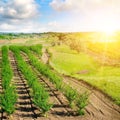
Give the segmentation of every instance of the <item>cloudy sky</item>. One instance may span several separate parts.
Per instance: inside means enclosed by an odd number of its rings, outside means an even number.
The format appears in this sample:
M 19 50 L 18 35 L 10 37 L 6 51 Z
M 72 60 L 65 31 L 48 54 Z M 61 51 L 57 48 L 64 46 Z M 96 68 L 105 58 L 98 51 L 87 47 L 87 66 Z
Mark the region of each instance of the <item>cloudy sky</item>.
M 102 30 L 105 31 L 120 30 L 120 0 L 0 0 L 0 32 L 40 32 L 55 31 L 60 32 L 69 31 L 98 31 Z

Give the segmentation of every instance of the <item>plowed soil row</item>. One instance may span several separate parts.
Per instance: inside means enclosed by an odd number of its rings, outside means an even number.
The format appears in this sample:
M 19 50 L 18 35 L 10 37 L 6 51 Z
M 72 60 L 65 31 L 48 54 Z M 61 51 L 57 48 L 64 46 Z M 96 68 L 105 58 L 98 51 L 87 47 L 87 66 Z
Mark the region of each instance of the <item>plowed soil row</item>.
M 30 65 L 33 70 L 37 75 L 41 84 L 42 82 L 48 92 L 50 96 L 50 102 L 53 103 L 54 103 L 52 108 L 49 113 L 49 115 L 48 115 L 50 119 L 54 120 L 55 119 L 68 119 L 66 120 L 71 119 L 75 120 L 82 119 L 82 120 L 85 118 L 83 117 L 77 116 L 75 111 L 70 108 L 68 104 L 68 102 L 66 98 L 61 92 L 56 89 L 55 88 L 53 84 L 45 77 L 43 76 L 32 66 L 28 57 L 25 53 L 21 52 L 21 54 L 25 61 Z
M 63 81 L 67 84 L 71 85 L 73 88 L 77 89 L 77 91 L 81 93 L 82 92 L 86 91 L 90 93 L 89 99 L 89 103 L 87 107 L 86 108 L 86 114 L 83 116 L 75 116 L 75 111 L 71 110 L 68 105 L 68 102 L 66 98 L 62 93 L 55 89 L 54 85 L 50 83 L 48 79 L 40 74 L 33 66 L 31 66 L 33 70 L 38 76 L 40 83 L 44 85 L 50 96 L 50 102 L 53 103 L 53 108 L 48 112 L 48 116 L 47 118 L 43 117 L 41 117 L 41 114 L 37 107 L 33 104 L 32 99 L 30 95 L 30 89 L 28 86 L 26 81 L 21 73 L 17 67 L 17 63 L 14 56 L 12 52 L 9 52 L 9 58 L 14 75 L 13 80 L 12 78 L 12 83 L 16 86 L 16 90 L 18 95 L 18 100 L 16 104 L 16 108 L 15 112 L 12 116 L 13 120 L 35 120 L 33 119 L 40 120 L 120 120 L 120 107 L 114 104 L 113 103 L 106 95 L 101 92 L 83 82 L 71 77 L 67 76 L 63 76 Z M 0 113 L 0 119 L 3 120 L 7 119 L 7 116 L 4 114 Z M 23 58 L 30 64 L 30 60 L 28 58 L 26 54 L 22 54 Z M 0 92 L 2 92 L 1 81 L 1 75 L 0 78 Z M 0 53 L 0 62 L 1 60 L 1 51 Z
M 12 83 L 15 85 L 18 96 L 18 99 L 16 105 L 16 109 L 13 115 L 13 119 L 16 120 L 32 120 L 38 117 L 39 117 L 40 113 L 36 106 L 35 107 L 32 101 L 32 99 L 30 95 L 30 88 L 28 86 L 26 81 L 21 73 L 17 67 L 17 63 L 12 53 L 13 52 L 9 52 L 9 58 L 11 65 L 12 71 L 13 69 L 14 76 L 12 80 Z

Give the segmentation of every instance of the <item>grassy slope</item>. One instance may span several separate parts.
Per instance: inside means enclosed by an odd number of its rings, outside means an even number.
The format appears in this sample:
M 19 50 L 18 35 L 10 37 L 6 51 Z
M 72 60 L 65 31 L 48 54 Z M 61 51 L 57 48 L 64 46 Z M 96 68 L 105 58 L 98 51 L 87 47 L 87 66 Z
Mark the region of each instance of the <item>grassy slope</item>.
M 114 98 L 117 104 L 120 104 L 120 68 L 118 67 L 106 66 L 102 66 L 97 63 L 92 57 L 84 53 L 77 54 L 75 51 L 69 49 L 69 47 L 65 46 L 57 46 L 55 47 L 49 49 L 49 50 L 52 55 L 51 60 L 50 58 L 50 63 L 58 72 L 73 76 L 84 80 L 95 86 L 96 86 L 104 91 L 113 98 Z M 75 74 L 78 72 L 79 72 L 79 74 Z

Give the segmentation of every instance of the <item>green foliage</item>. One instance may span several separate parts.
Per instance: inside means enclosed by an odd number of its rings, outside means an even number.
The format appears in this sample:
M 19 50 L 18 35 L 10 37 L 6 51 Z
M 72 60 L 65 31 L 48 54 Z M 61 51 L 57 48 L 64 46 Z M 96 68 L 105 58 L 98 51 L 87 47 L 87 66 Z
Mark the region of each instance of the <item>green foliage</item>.
M 0 97 L 0 106 L 2 107 L 2 111 L 3 110 L 9 114 L 12 114 L 14 112 L 15 108 L 14 106 L 17 100 L 17 94 L 16 94 L 14 86 L 11 84 L 11 80 L 13 76 L 12 69 L 11 69 L 8 57 L 8 48 L 7 46 L 3 46 L 2 49 L 2 83 L 3 93 Z
M 84 114 L 84 110 L 83 109 L 87 106 L 88 102 L 88 93 L 83 93 L 85 94 L 81 94 L 77 96 L 77 99 L 76 104 L 78 107 L 78 113 L 79 115 L 83 115 Z
M 55 84 L 57 89 L 60 89 L 62 84 L 62 81 L 60 77 L 58 76 L 53 72 L 51 70 L 49 67 L 40 61 L 37 59 L 39 58 L 37 58 L 33 55 L 31 53 L 27 48 L 28 47 L 23 47 L 25 46 L 19 48 L 21 49 L 21 50 L 27 53 L 31 61 L 31 63 L 34 67 L 35 66 L 36 69 L 44 75 L 49 78 L 51 82 Z
M 34 83 L 33 88 L 34 90 L 32 91 L 36 91 L 32 94 L 34 94 L 33 99 L 33 101 L 35 104 L 36 105 L 40 108 L 41 108 L 43 114 L 44 114 L 48 111 L 49 111 L 52 106 L 52 104 L 48 104 L 49 96 L 47 92 L 45 92 L 44 87 L 40 85 L 37 84 L 39 83 Z
M 41 109 L 43 114 L 44 114 L 51 109 L 52 105 L 53 104 L 48 104 L 49 102 L 49 94 L 47 93 L 42 85 L 38 84 L 38 82 L 33 82 L 32 89 L 33 87 L 33 101 L 35 104 L 37 106 Z
M 33 45 L 28 47 L 30 50 L 41 56 L 42 54 L 42 45 L 40 44 L 36 44 L 38 45 Z
M 9 66 L 5 65 L 7 66 L 2 67 L 2 87 L 5 89 L 10 85 L 12 76 L 12 73 Z
M 10 86 L 6 88 L 3 93 L 0 97 L 0 105 L 4 111 L 8 113 L 8 114 L 12 114 L 14 112 L 15 108 L 14 106 L 17 100 L 17 95 L 15 91 L 15 88 L 12 86 Z
M 65 85 L 63 86 L 62 90 L 66 96 L 69 101 L 69 104 L 72 108 L 73 104 L 73 103 L 77 97 L 77 91 L 68 85 L 63 84 Z
M 41 35 L 37 34 L 39 35 L 32 33 L 34 34 L 30 33 L 32 34 L 28 33 L 30 34 L 26 33 L 0 33 L 0 40 L 10 40 L 18 38 L 33 38 L 37 36 L 38 37 Z
M 85 105 L 83 106 L 82 107 L 83 103 L 87 103 L 88 96 L 87 95 L 85 100 L 84 93 L 80 95 L 80 99 L 81 98 L 79 101 L 78 97 L 79 95 L 76 90 L 75 90 L 71 87 L 70 86 L 65 84 L 66 83 L 63 83 L 61 78 L 49 68 L 50 67 L 44 64 L 27 49 L 27 47 L 20 47 L 20 48 L 23 52 L 27 53 L 27 54 L 29 57 L 32 65 L 41 73 L 48 78 L 49 78 L 50 81 L 55 85 L 57 89 L 62 91 L 67 98 L 69 102 L 70 107 L 72 107 L 73 103 L 74 104 L 79 108 L 78 111 L 78 112 L 81 112 L 83 109 L 87 104 L 83 104 Z M 78 114 L 82 115 L 80 113 Z
M 36 75 L 27 63 L 25 62 L 20 54 L 19 47 L 15 46 L 11 46 L 10 49 L 13 51 L 17 61 L 18 65 L 18 67 L 21 71 L 27 81 L 27 82 L 29 86 L 32 90 L 33 103 L 34 102 L 42 111 L 44 115 L 52 106 L 49 102 L 48 99 L 49 101 L 49 97 L 48 93 L 47 93 L 42 85 L 40 85 L 40 81 L 39 83 L 37 76 Z
M 11 69 L 10 66 L 8 58 L 8 48 L 5 46 L 3 46 L 2 49 L 2 71 L 1 69 L 2 73 L 2 76 L 1 74 L 2 78 L 2 85 L 3 89 L 6 89 L 9 85 L 11 81 L 13 74 Z

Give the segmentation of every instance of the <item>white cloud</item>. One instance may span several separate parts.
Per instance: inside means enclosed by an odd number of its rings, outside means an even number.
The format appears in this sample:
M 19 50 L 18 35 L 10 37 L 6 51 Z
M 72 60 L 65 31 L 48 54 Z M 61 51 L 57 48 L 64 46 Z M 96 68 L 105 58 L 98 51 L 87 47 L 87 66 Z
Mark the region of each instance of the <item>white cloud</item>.
M 0 31 L 15 32 L 34 32 L 55 31 L 73 31 L 92 30 L 96 30 L 105 28 L 106 29 L 113 29 L 120 28 L 119 22 L 120 20 L 120 9 L 119 4 L 120 6 L 120 0 L 48 0 L 46 3 L 46 0 L 42 0 L 38 2 L 35 1 L 37 0 L 0 0 Z M 46 9 L 43 6 L 43 12 L 45 15 L 41 16 L 40 20 L 40 11 L 38 4 L 45 5 Z M 48 4 L 56 11 L 48 11 L 46 10 L 50 10 Z M 45 14 L 47 12 L 52 14 L 46 14 Z M 44 17 L 45 21 L 43 20 L 42 20 Z
M 43 25 L 39 23 L 32 21 L 27 21 L 27 23 L 25 23 L 25 22 L 19 25 L 17 24 L 10 24 L 6 23 L 0 24 L 0 30 L 3 32 L 22 32 L 27 33 L 38 32 L 42 32 L 47 31 L 47 25 L 46 27 Z
M 14 27 L 12 25 L 5 23 L 4 23 L 0 25 L 0 28 L 5 30 L 12 29 Z
M 86 5 L 84 4 L 88 4 L 88 0 L 51 0 L 53 1 L 49 4 L 53 7 L 52 8 L 58 11 L 64 11 L 69 10 L 74 11 L 78 10 L 78 11 L 84 8 L 82 7 Z
M 9 20 L 10 19 L 28 19 L 36 16 L 38 12 L 37 9 L 37 5 L 34 0 L 11 0 L 5 3 L 3 2 L 2 6 L 1 4 L 0 7 L 0 15 L 4 20 L 5 18 Z
M 68 12 L 66 13 L 70 16 L 68 20 L 69 22 L 69 25 L 72 29 L 72 25 L 73 23 L 73 28 L 77 30 L 87 29 L 91 30 L 114 29 L 120 29 L 119 20 L 120 22 L 120 0 L 52 0 L 50 4 L 50 5 L 55 11 L 64 12 Z M 70 24 L 70 21 L 72 23 Z
M 95 10 L 103 9 L 106 10 L 112 9 L 113 11 L 113 7 L 117 12 L 119 10 L 120 12 L 120 8 L 119 6 L 120 4 L 120 0 L 52 0 L 52 2 L 50 4 L 51 7 L 56 10 L 61 11 L 66 11 L 64 10 L 73 11 L 77 11 L 82 12 L 80 11 L 84 12 L 82 11 L 87 12 L 85 11 L 89 12 Z
M 33 22 L 40 16 L 39 8 L 38 10 L 39 7 L 35 0 L 7 0 L 6 2 L 3 0 L 1 1 L 0 2 L 0 31 L 15 32 L 31 32 L 35 31 L 35 29 L 39 26 L 35 25 L 38 24 Z

